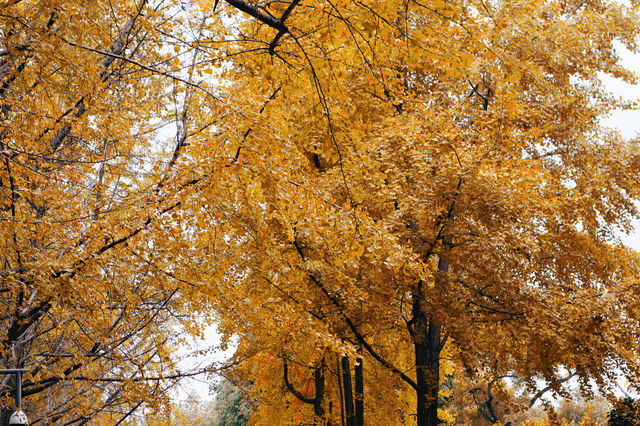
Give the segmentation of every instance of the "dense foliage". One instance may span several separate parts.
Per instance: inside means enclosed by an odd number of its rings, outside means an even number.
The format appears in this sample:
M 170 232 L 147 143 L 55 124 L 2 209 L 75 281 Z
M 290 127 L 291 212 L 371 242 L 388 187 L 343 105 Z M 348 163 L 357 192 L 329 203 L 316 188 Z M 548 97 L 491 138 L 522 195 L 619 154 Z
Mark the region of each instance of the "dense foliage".
M 149 231 L 158 216 L 169 214 L 175 206 L 164 202 L 161 185 L 186 137 L 179 130 L 175 141 L 165 142 L 155 128 L 176 122 L 175 113 L 186 110 L 182 100 L 190 91 L 174 91 L 164 75 L 172 66 L 166 42 L 157 37 L 162 33 L 179 37 L 189 26 L 178 27 L 167 18 L 175 15 L 175 5 L 140 1 L 105 2 L 29 1 L 4 1 L 0 6 L 0 116 L 0 326 L 3 331 L 0 349 L 0 367 L 29 369 L 24 385 L 25 407 L 32 423 L 94 422 L 113 425 L 130 417 L 139 407 L 149 407 L 148 418 L 153 418 L 157 409 L 170 403 L 165 390 L 185 373 L 175 370 L 172 352 L 178 338 L 172 330 L 190 310 L 191 301 L 179 295 L 179 285 L 149 260 L 161 249 Z M 13 384 L 3 381 L 0 390 L 8 401 Z
M 254 424 L 434 424 L 456 421 L 469 406 L 488 424 L 527 407 L 511 394 L 507 380 L 518 380 L 534 406 L 544 390 L 566 393 L 561 384 L 572 377 L 589 397 L 595 387 L 612 395 L 618 374 L 640 384 L 637 331 L 640 318 L 637 255 L 616 239 L 638 218 L 640 147 L 601 125 L 601 117 L 628 105 L 607 93 L 600 79 L 606 74 L 634 84 L 636 77 L 620 64 L 618 48 L 636 51 L 640 20 L 635 7 L 605 0 L 341 0 L 250 3 L 244 0 L 73 2 L 65 0 L 11 0 L 0 4 L 0 288 L 1 366 L 29 368 L 25 381 L 26 408 L 38 422 L 119 424 L 142 412 L 149 423 L 166 423 L 171 417 L 167 388 L 186 375 L 175 363 L 183 332 L 198 336 L 206 324 L 216 321 L 227 345 L 235 339 L 239 348 L 224 373 L 252 386 L 242 390 L 255 409 L 249 417 Z M 8 399 L 10 387 L 5 381 L 0 389 Z
M 632 398 L 626 397 L 617 401 L 616 401 L 612 409 L 608 415 L 608 424 L 612 426 L 630 426 L 638 424 L 640 421 L 640 403 Z

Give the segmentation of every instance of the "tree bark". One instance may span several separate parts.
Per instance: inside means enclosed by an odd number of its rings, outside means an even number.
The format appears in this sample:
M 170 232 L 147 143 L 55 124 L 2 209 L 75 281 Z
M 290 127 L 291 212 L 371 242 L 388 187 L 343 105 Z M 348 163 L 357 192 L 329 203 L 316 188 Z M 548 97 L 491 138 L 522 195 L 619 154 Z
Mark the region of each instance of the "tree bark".
M 439 424 L 437 410 L 438 404 L 439 382 L 439 371 L 440 343 L 441 327 L 427 320 L 423 311 L 424 318 L 420 319 L 416 326 L 416 337 L 414 342 L 416 363 L 416 372 L 417 382 L 419 389 L 417 397 L 417 420 L 418 426 L 434 426 Z
M 363 372 L 363 359 L 360 357 L 358 357 L 354 366 L 355 384 L 355 426 L 364 426 L 364 395 Z
M 437 411 L 438 406 L 440 353 L 446 341 L 446 335 L 443 339 L 441 325 L 423 309 L 421 302 L 424 298 L 423 283 L 419 283 L 413 296 L 412 304 L 413 314 L 409 327 L 414 341 L 414 345 L 416 368 L 416 381 L 418 386 L 417 397 L 417 426 L 435 426 L 440 424 Z M 438 262 L 438 271 L 442 274 L 447 273 L 450 265 L 441 257 Z
M 349 357 L 343 356 L 341 360 L 342 370 L 342 376 L 344 399 L 345 404 L 346 420 L 346 426 L 355 426 L 355 417 L 354 404 L 352 382 L 351 376 L 350 367 Z
M 338 385 L 340 402 L 341 418 L 341 426 L 345 426 L 345 413 L 344 400 L 343 387 L 341 377 L 341 370 L 340 355 L 337 355 L 336 363 L 337 371 Z
M 314 421 L 314 425 L 323 426 L 330 425 L 330 421 L 325 418 L 325 412 L 323 407 L 323 403 L 325 388 L 325 379 L 324 374 L 326 366 L 324 358 L 321 360 L 320 365 L 314 369 L 314 384 L 315 392 L 314 397 L 307 397 L 295 389 L 288 379 L 288 366 L 286 357 L 283 356 L 283 380 L 286 387 L 296 398 L 305 403 L 313 405 L 315 418 Z
M 4 408 L 0 410 L 0 426 L 8 426 L 10 417 L 13 411 L 12 410 L 7 408 Z
M 314 373 L 315 395 L 313 403 L 314 409 L 314 413 L 316 417 L 315 422 L 319 421 L 321 425 L 325 424 L 324 414 L 324 409 L 322 405 L 323 401 L 325 384 L 324 373 L 324 360 L 323 360 L 320 367 L 315 370 Z

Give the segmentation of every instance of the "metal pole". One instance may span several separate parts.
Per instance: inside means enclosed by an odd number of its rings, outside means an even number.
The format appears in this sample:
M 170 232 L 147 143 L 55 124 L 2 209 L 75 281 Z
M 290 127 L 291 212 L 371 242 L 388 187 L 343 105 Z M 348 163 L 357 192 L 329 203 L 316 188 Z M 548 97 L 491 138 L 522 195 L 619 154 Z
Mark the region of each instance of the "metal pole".
M 18 371 L 17 373 L 16 371 L 16 397 L 15 395 L 16 405 L 18 410 L 22 410 L 22 371 Z
M 0 374 L 15 374 L 16 379 L 15 402 L 16 406 L 20 411 L 22 408 L 22 373 L 27 372 L 27 369 L 0 369 Z

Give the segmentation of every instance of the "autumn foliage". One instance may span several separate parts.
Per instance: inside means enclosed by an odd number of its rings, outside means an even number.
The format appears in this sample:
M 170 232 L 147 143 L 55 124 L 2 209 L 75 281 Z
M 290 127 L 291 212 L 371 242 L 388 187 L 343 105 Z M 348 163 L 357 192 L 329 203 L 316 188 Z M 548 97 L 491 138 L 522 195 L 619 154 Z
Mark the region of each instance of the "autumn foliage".
M 24 384 L 28 407 L 46 422 L 92 421 L 100 425 L 124 422 L 138 410 L 151 421 L 167 421 L 168 386 L 186 374 L 174 366 L 178 330 L 200 334 L 202 316 L 217 323 L 227 345 L 235 338 L 239 347 L 223 374 L 245 386 L 254 424 L 452 424 L 471 406 L 481 424 L 499 423 L 528 406 L 510 393 L 508 380 L 518 380 L 533 406 L 542 387 L 563 394 L 562 384 L 571 376 L 589 397 L 595 389 L 611 394 L 621 373 L 631 384 L 640 381 L 637 327 L 640 313 L 636 254 L 616 239 L 637 219 L 639 145 L 602 126 L 601 118 L 615 109 L 631 107 L 607 92 L 600 80 L 604 73 L 634 84 L 635 76 L 620 64 L 618 49 L 636 51 L 640 20 L 634 8 L 610 1 L 333 0 L 250 3 L 243 0 L 176 2 L 71 2 L 21 0 L 2 4 L 0 205 L 3 365 L 30 368 Z
M 90 421 L 109 425 L 124 421 L 140 407 L 160 408 L 169 402 L 166 390 L 178 376 L 171 354 L 177 342 L 170 325 L 191 303 L 177 298 L 178 285 L 166 277 L 169 272 L 148 261 L 161 247 L 148 232 L 158 218 L 176 207 L 163 201 L 162 182 L 171 165 L 173 148 L 166 154 L 155 129 L 167 123 L 179 102 L 161 72 L 168 69 L 164 41 L 158 39 L 158 31 L 179 34 L 164 17 L 174 6 L 139 2 L 110 2 L 12 1 L 1 4 L 0 94 L 2 125 L 0 132 L 0 276 L 2 340 L 0 362 L 3 368 L 27 367 L 24 383 L 25 408 L 32 423 L 64 424 Z M 8 403 L 14 384 L 3 380 L 1 390 Z

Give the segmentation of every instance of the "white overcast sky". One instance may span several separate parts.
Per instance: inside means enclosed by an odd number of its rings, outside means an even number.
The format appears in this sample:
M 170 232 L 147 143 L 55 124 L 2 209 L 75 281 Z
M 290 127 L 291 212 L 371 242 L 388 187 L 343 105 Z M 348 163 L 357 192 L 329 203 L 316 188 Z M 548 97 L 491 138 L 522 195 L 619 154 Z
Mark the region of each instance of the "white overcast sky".
M 640 110 L 618 110 L 603 120 L 606 125 L 619 130 L 625 139 L 630 139 L 640 136 Z M 640 83 L 634 85 L 606 76 L 602 76 L 602 79 L 605 83 L 606 87 L 610 89 L 615 95 L 620 96 L 624 99 L 633 101 L 640 100 Z M 623 47 L 619 45 L 619 51 L 624 64 L 630 69 L 636 72 L 640 79 L 640 55 L 633 54 Z M 621 235 L 622 242 L 640 252 L 640 220 L 635 223 L 635 231 L 629 235 Z M 640 176 L 635 177 L 640 179 Z

